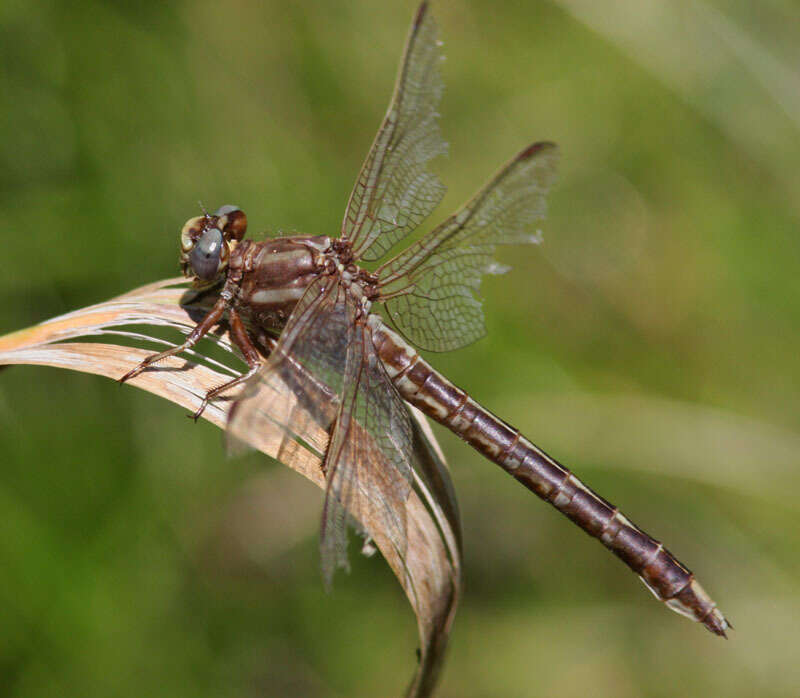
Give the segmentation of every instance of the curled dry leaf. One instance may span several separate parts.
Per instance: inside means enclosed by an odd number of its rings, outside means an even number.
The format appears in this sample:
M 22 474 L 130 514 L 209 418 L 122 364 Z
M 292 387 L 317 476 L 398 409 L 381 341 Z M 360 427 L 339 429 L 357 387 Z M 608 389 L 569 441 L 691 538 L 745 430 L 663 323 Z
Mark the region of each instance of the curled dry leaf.
M 419 471 L 414 474 L 415 486 L 405 503 L 408 541 L 405 559 L 401 560 L 380 526 L 380 516 L 370 517 L 370 502 L 364 502 L 360 510 L 368 513 L 361 525 L 376 544 L 400 582 L 417 617 L 420 642 L 419 663 L 408 692 L 408 696 L 430 696 L 440 670 L 459 595 L 460 575 L 460 526 L 457 507 L 445 460 L 426 420 L 414 408 L 414 440 Z M 31 364 L 67 368 L 117 379 L 153 351 L 121 344 L 135 340 L 156 341 L 150 336 L 122 329 L 126 326 L 167 326 L 188 333 L 209 306 L 202 299 L 178 286 L 184 279 L 171 279 L 148 285 L 105 302 L 81 309 L 0 338 L 0 365 Z M 174 356 L 160 364 L 158 370 L 146 371 L 130 381 L 134 385 L 165 398 L 192 411 L 198 407 L 205 392 L 231 378 L 232 368 L 188 352 L 198 363 Z M 285 432 L 276 426 L 275 430 L 248 435 L 249 445 L 278 460 L 324 488 L 326 483 L 319 452 L 306 443 L 286 438 Z M 202 417 L 224 429 L 230 402 L 220 401 L 209 404 Z M 234 355 L 234 350 L 225 332 L 215 338 L 220 347 Z M 327 444 L 328 435 L 321 431 L 313 441 L 316 446 Z M 73 341 L 83 337 L 108 338 L 110 343 Z

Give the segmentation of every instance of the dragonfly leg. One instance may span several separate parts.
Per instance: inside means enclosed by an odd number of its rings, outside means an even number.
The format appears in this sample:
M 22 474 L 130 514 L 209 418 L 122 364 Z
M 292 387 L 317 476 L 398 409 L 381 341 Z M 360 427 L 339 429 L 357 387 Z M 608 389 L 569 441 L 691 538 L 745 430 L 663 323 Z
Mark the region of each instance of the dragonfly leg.
M 207 392 L 203 399 L 199 408 L 192 414 L 188 416 L 197 421 L 206 408 L 210 401 L 234 387 L 248 381 L 262 366 L 261 356 L 250 338 L 241 318 L 234 308 L 229 308 L 230 331 L 231 339 L 242 352 L 243 356 L 249 367 L 247 372 Z
M 192 347 L 218 323 L 223 317 L 228 302 L 221 297 L 199 324 L 195 327 L 182 344 L 160 353 L 149 356 L 143 360 L 140 364 L 120 378 L 118 382 L 122 384 L 138 375 L 143 371 L 154 364 L 166 358 L 180 353 Z

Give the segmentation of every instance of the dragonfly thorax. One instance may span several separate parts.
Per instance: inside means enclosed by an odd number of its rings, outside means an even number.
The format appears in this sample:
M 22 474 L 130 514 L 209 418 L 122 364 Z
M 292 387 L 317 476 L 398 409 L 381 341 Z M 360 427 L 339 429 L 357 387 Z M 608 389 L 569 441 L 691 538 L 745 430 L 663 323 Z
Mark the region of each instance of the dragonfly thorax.
M 368 312 L 369 305 L 378 295 L 378 281 L 376 276 L 352 263 L 348 250 L 340 241 L 327 236 L 297 236 L 269 239 L 261 241 L 242 241 L 232 250 L 228 266 L 228 284 L 236 287 L 234 294 L 236 307 L 256 323 L 271 329 L 282 329 L 292 311 L 311 283 L 318 279 L 327 277 L 334 283 L 340 284 L 360 307 Z
M 238 310 L 252 319 L 254 323 L 269 329 L 279 329 L 283 327 L 291 312 L 310 284 L 321 276 L 335 273 L 335 260 L 330 256 L 331 239 L 326 236 L 294 236 L 282 238 L 267 239 L 259 242 L 246 240 L 236 245 L 232 251 L 228 265 L 228 282 Z

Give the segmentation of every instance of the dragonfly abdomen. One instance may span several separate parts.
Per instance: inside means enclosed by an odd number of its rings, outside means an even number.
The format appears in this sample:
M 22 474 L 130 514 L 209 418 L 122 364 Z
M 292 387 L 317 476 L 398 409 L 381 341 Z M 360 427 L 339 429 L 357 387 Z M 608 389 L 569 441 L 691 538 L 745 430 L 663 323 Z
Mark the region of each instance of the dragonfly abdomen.
M 400 336 L 376 318 L 371 320 L 374 344 L 389 376 L 404 399 L 447 427 L 541 498 L 552 505 L 611 551 L 635 572 L 656 597 L 677 612 L 701 623 L 716 634 L 724 636 L 729 624 L 712 600 L 696 580 L 693 573 L 681 563 L 660 543 L 638 528 L 614 506 L 587 487 L 570 471 L 523 436 L 518 430 L 504 422 L 470 398 L 465 392 L 448 381 L 419 356 Z

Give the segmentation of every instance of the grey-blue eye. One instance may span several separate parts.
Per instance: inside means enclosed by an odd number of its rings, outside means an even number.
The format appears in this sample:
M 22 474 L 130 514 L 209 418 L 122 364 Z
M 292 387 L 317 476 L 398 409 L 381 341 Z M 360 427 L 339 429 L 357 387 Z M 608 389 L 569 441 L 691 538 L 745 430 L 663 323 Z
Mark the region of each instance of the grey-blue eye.
M 215 211 L 214 216 L 221 217 L 230 213 L 236 211 L 240 210 L 238 206 L 232 205 L 223 205 Z
M 223 236 L 220 230 L 216 228 L 210 228 L 204 232 L 202 236 L 196 242 L 190 254 L 190 262 L 193 270 L 196 275 L 203 280 L 210 281 L 216 276 L 219 266 L 220 258 L 222 250 Z

